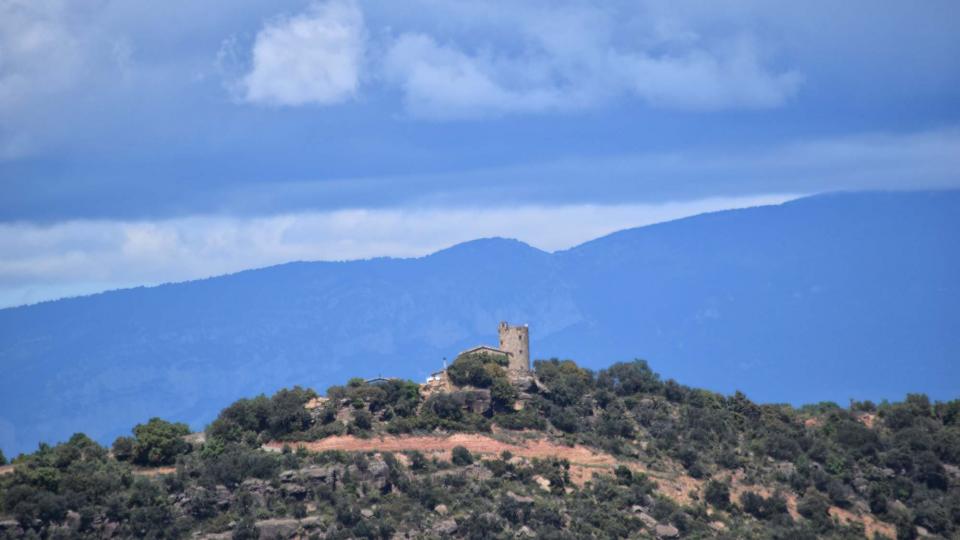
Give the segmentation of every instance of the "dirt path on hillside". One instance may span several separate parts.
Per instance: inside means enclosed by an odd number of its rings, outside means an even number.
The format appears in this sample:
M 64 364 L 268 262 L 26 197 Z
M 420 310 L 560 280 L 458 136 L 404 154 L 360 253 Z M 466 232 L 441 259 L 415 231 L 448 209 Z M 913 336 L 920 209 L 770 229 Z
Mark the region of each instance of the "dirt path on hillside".
M 591 479 L 594 472 L 608 473 L 619 463 L 613 456 L 592 450 L 581 445 L 569 446 L 558 444 L 546 439 L 523 439 L 509 442 L 478 434 L 459 433 L 446 436 L 382 436 L 365 439 L 352 436 L 333 436 L 316 441 L 287 443 L 272 442 L 265 445 L 266 449 L 275 451 L 281 449 L 286 444 L 294 448 L 302 446 L 310 452 L 335 451 L 362 452 L 399 452 L 416 450 L 433 457 L 449 460 L 454 447 L 463 446 L 472 453 L 491 458 L 498 457 L 503 451 L 509 451 L 515 456 L 531 459 L 556 458 L 568 460 L 571 464 L 571 480 L 580 485 Z
M 473 453 L 489 456 L 497 456 L 504 451 L 510 451 L 513 455 L 529 458 L 541 458 L 554 457 L 566 459 L 573 463 L 606 467 L 616 466 L 617 461 L 613 456 L 595 451 L 581 445 L 569 446 L 558 444 L 545 439 L 532 439 L 509 442 L 499 440 L 485 435 L 460 433 L 447 436 L 383 436 L 366 439 L 350 436 L 332 436 L 316 441 L 291 443 L 275 442 L 267 443 L 267 447 L 273 450 L 282 448 L 285 443 L 293 447 L 303 447 L 312 452 L 335 450 L 354 452 L 368 452 L 372 451 L 397 452 L 417 450 L 426 453 L 440 453 L 449 454 L 455 446 L 463 446 Z
M 0 475 L 3 475 L 13 473 L 14 469 L 14 465 L 6 465 L 4 466 L 0 466 Z
M 659 486 L 661 493 L 681 504 L 689 504 L 691 491 L 698 492 L 701 487 L 701 482 L 685 475 L 672 472 L 651 470 L 638 463 L 621 461 L 609 454 L 580 445 L 569 446 L 543 438 L 500 439 L 481 434 L 458 433 L 445 436 L 381 436 L 364 439 L 351 436 L 332 436 L 317 441 L 301 442 L 272 442 L 263 446 L 268 450 L 279 451 L 287 444 L 292 448 L 303 447 L 310 452 L 335 451 L 362 452 L 387 452 L 420 451 L 429 456 L 449 460 L 454 447 L 463 446 L 473 453 L 485 458 L 495 458 L 506 450 L 516 456 L 528 459 L 560 458 L 570 462 L 570 480 L 580 486 L 591 480 L 595 473 L 611 474 L 617 465 L 623 464 L 635 471 L 648 474 Z

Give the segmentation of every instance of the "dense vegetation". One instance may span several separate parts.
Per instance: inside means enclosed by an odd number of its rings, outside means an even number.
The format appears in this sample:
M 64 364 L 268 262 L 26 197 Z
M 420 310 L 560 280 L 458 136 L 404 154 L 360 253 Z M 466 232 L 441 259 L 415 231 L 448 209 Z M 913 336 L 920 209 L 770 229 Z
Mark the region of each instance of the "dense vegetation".
M 206 441 L 186 442 L 186 426 L 153 419 L 134 428 L 132 437 L 120 437 L 109 452 L 83 435 L 14 459 L 15 470 L 0 481 L 0 537 L 65 538 L 131 537 L 174 538 L 197 532 L 244 538 L 301 533 L 324 538 L 389 538 L 396 534 L 431 537 L 512 538 L 523 535 L 552 538 L 659 536 L 742 538 L 863 538 L 863 525 L 840 523 L 830 512 L 869 516 L 892 525 L 890 536 L 956 538 L 960 533 L 960 402 L 932 403 L 924 395 L 910 395 L 900 403 L 855 402 L 844 408 L 828 402 L 802 408 L 754 403 L 741 393 L 725 396 L 660 379 L 644 361 L 618 364 L 594 374 L 570 361 L 538 361 L 531 384 L 511 385 L 496 357 L 476 356 L 457 359 L 448 372 L 460 389 L 422 399 L 417 384 L 397 379 L 370 385 L 359 379 L 328 389 L 324 402 L 311 390 L 296 388 L 233 403 L 206 429 Z M 523 459 L 507 454 L 478 456 L 459 446 L 448 459 L 412 451 L 400 454 L 331 452 L 308 454 L 293 443 L 344 434 L 366 437 L 379 433 L 491 432 L 495 429 L 537 431 L 560 442 L 585 444 L 617 456 L 623 465 L 578 487 L 571 479 L 569 462 L 558 459 Z M 657 479 L 630 469 L 631 463 L 692 478 L 703 486 L 682 505 L 658 488 Z M 291 442 L 282 453 L 266 452 L 259 447 L 271 439 Z M 148 477 L 143 467 L 174 466 L 171 473 Z

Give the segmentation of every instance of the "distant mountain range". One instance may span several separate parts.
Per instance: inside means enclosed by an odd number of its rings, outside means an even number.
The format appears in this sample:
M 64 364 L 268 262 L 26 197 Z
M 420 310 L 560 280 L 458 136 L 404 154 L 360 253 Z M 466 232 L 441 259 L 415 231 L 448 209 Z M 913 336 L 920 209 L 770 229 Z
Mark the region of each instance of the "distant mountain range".
M 642 356 L 665 376 L 726 393 L 739 389 L 758 401 L 812 402 L 826 400 L 902 398 L 906 392 L 924 392 L 941 399 L 960 396 L 960 191 L 912 193 L 860 193 L 821 195 L 774 206 L 719 212 L 616 233 L 552 255 L 511 239 L 487 239 L 467 242 L 422 258 L 331 262 L 298 262 L 197 281 L 116 291 L 0 311 L 0 446 L 9 455 L 83 431 L 105 443 L 149 416 L 159 415 L 200 428 L 235 398 L 297 384 L 323 389 L 356 374 L 423 378 L 469 345 L 495 344 L 498 320 L 530 324 L 532 357 L 568 355 L 589 368 Z

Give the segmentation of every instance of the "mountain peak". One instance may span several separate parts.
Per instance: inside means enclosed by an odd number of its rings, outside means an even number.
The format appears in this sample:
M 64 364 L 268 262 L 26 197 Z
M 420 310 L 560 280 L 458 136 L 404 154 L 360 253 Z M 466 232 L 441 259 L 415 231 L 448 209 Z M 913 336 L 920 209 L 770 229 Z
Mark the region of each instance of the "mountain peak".
M 550 255 L 548 253 L 516 239 L 500 237 L 488 237 L 468 241 L 451 246 L 433 253 L 428 257 L 473 256 L 502 256 L 524 254 Z

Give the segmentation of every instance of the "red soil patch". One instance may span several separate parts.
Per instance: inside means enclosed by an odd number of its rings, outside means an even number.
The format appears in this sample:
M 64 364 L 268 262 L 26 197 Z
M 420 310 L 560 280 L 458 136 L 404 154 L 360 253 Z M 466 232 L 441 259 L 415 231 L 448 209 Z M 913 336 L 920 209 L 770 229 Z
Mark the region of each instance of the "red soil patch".
M 133 474 L 138 476 L 153 477 L 176 473 L 176 467 L 170 466 L 166 466 L 164 467 L 140 467 L 132 469 Z

